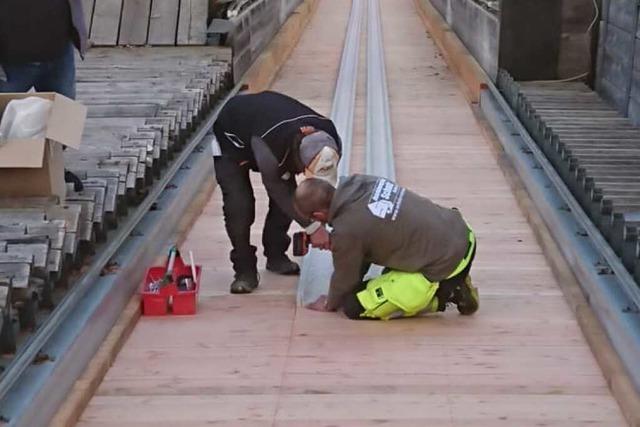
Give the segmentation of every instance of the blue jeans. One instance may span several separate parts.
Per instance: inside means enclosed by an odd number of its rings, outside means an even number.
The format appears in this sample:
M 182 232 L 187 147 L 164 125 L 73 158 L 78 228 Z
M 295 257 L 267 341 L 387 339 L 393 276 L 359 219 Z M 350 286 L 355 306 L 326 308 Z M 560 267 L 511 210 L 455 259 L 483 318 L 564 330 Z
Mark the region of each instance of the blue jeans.
M 74 45 L 70 42 L 65 51 L 59 58 L 45 62 L 36 62 L 20 64 L 1 64 L 7 77 L 7 82 L 0 81 L 0 92 L 27 92 L 33 86 L 37 92 L 57 92 L 71 99 L 75 99 L 76 94 Z

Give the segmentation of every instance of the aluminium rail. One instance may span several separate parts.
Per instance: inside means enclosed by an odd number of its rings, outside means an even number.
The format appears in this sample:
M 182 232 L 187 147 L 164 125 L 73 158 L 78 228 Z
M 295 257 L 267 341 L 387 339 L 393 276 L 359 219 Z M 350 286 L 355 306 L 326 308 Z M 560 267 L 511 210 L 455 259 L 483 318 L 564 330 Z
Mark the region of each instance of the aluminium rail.
M 532 200 L 549 228 L 563 255 L 576 277 L 590 305 L 606 332 L 637 390 L 640 390 L 640 370 L 637 365 L 640 358 L 640 291 L 632 277 L 579 204 L 549 161 L 519 120 L 496 86 L 487 79 L 488 88 L 481 91 L 480 106 L 495 132 L 506 154 L 517 171 Z
M 366 127 L 366 173 L 387 178 L 395 181 L 395 173 L 392 136 L 391 121 L 389 110 L 388 92 L 383 43 L 383 35 L 379 0 L 369 0 L 368 10 L 367 55 L 367 104 Z
M 363 14 L 364 0 L 353 0 L 341 60 L 332 107 L 331 117 L 342 140 L 342 156 L 338 168 L 338 177 L 348 176 L 350 166 L 353 126 L 353 120 L 355 105 L 361 32 L 361 25 Z M 327 252 L 312 248 L 303 260 L 297 292 L 297 305 L 303 305 L 313 301 L 325 292 L 332 269 L 331 255 Z
M 389 105 L 379 0 L 368 0 L 367 9 L 367 103 L 366 130 L 366 173 L 395 180 L 395 174 Z M 343 153 L 338 172 L 339 176 L 343 177 L 349 174 L 351 144 L 357 73 L 357 59 L 359 55 L 360 23 L 362 10 L 362 1 L 354 0 L 352 7 L 332 112 L 332 119 L 337 120 L 337 128 L 340 135 L 345 135 Z M 310 303 L 326 292 L 333 268 L 330 253 L 312 248 L 303 261 L 297 296 L 299 305 Z M 376 276 L 382 271 L 382 267 L 373 265 L 369 271 L 368 276 Z
M 380 15 L 380 7 L 379 0 L 369 0 L 368 9 L 367 50 L 367 103 L 366 126 L 366 155 L 365 169 L 367 174 L 383 177 L 395 181 L 395 172 L 391 123 L 383 41 L 383 33 Z M 385 267 L 372 264 L 366 276 L 371 277 L 379 276 Z

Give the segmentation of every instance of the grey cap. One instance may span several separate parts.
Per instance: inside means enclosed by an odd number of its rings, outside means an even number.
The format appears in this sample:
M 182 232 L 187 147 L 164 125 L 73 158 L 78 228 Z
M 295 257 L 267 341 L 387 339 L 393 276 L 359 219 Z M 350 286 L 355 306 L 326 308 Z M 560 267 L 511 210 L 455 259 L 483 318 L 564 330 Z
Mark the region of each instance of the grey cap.
M 304 137 L 301 141 L 299 151 L 300 159 L 305 166 L 305 167 L 309 166 L 324 147 L 328 147 L 332 149 L 338 154 L 338 147 L 336 142 L 332 136 L 323 131 L 318 131 Z
M 304 175 L 308 178 L 315 178 L 325 180 L 335 187 L 337 184 L 337 171 L 340 158 L 338 151 L 338 147 L 335 141 L 330 135 L 325 132 L 319 131 L 307 136 L 302 139 L 300 147 L 300 158 L 305 166 Z

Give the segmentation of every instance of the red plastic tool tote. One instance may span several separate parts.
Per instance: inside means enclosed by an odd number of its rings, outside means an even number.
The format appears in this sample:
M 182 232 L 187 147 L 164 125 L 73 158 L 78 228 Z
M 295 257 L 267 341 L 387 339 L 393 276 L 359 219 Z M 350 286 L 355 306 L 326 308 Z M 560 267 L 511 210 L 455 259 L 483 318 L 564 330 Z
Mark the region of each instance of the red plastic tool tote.
M 192 315 L 196 313 L 201 273 L 201 265 L 195 265 L 196 278 L 193 277 L 191 265 L 185 264 L 177 250 L 171 276 L 165 277 L 169 263 L 165 266 L 155 266 L 147 269 L 141 291 L 142 314 L 146 316 L 161 316 L 170 314 L 179 315 Z

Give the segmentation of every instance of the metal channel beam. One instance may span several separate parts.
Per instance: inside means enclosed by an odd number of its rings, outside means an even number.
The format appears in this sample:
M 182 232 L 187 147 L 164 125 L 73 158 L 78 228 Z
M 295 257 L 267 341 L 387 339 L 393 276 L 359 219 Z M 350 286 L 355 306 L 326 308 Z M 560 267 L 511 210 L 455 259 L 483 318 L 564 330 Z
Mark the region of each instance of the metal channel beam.
M 630 275 L 583 211 L 564 184 L 562 180 L 519 121 L 495 86 L 490 84 L 490 89 L 482 90 L 480 103 L 483 112 L 493 127 L 507 155 L 518 172 L 530 196 L 539 210 L 564 256 L 577 278 L 592 308 L 599 319 L 635 386 L 640 390 L 640 371 L 637 364 L 640 359 L 640 317 L 636 297 L 638 289 Z
M 369 0 L 368 4 L 367 61 L 367 105 L 366 128 L 366 173 L 387 178 L 395 181 L 395 171 L 393 153 L 391 122 L 389 110 L 388 93 L 386 74 L 379 0 Z
M 490 88 L 491 92 L 517 131 L 526 142 L 533 145 L 535 158 L 541 165 L 572 213 L 573 213 L 579 226 L 583 228 L 587 234 L 589 239 L 597 249 L 604 261 L 618 278 L 620 284 L 625 292 L 632 301 L 636 308 L 640 308 L 640 289 L 626 268 L 621 263 L 619 258 L 579 204 L 547 158 L 514 113 L 495 85 L 491 84 Z
M 87 315 L 96 315 L 93 311 L 87 312 L 87 307 L 92 306 L 96 310 L 103 310 L 100 304 L 95 304 L 96 300 L 91 298 L 107 298 L 105 294 L 95 294 L 98 283 L 104 280 L 100 275 L 102 269 L 108 262 L 117 257 L 132 239 L 131 235 L 150 221 L 160 221 L 164 229 L 169 230 L 175 222 L 175 208 L 163 211 L 164 217 L 156 211 L 149 211 L 153 204 L 159 204 L 168 199 L 166 187 L 188 171 L 188 161 L 200 147 L 206 134 L 213 124 L 220 110 L 227 100 L 237 93 L 240 86 L 236 86 L 215 109 L 192 136 L 188 144 L 166 172 L 162 179 L 155 184 L 151 192 L 132 215 L 119 228 L 111 240 L 96 256 L 88 270 L 84 273 L 42 326 L 29 340 L 9 366 L 0 381 L 0 416 L 12 418 L 11 425 L 38 425 L 36 424 L 14 424 L 13 418 L 27 410 L 23 402 L 32 402 L 29 397 L 37 394 L 50 374 L 42 375 L 68 355 L 63 352 L 54 352 L 48 355 L 53 357 L 52 361 L 37 366 L 32 363 L 40 352 L 46 352 L 53 346 L 56 339 L 72 340 L 81 335 L 85 327 L 95 327 L 82 322 L 76 323 L 74 328 L 67 330 L 67 336 L 62 338 L 60 332 L 71 319 L 83 312 Z M 114 321 L 137 286 L 137 282 L 131 285 L 131 275 L 121 275 L 127 260 L 139 256 L 132 250 L 121 264 L 121 272 L 114 279 L 127 281 L 132 288 L 126 288 L 128 293 L 112 321 Z M 144 253 L 155 247 L 153 256 L 157 255 L 157 247 L 148 243 L 141 243 L 137 250 Z M 164 233 L 155 233 L 146 236 L 146 242 L 149 242 L 149 236 L 155 236 L 153 242 Z M 62 382 L 57 382 L 58 390 L 65 391 Z M 106 317 L 102 316 L 97 320 L 102 326 Z M 76 378 L 66 378 L 70 387 Z M 109 326 L 100 340 L 108 333 Z M 29 405 L 33 407 L 43 409 L 37 405 Z M 176 198 L 184 203 L 188 201 Z M 188 190 L 184 194 L 191 194 Z
M 337 172 L 340 177 L 348 175 L 350 166 L 353 129 L 353 121 L 356 95 L 362 19 L 363 15 L 364 0 L 353 0 L 345 43 L 341 59 L 340 70 L 336 85 L 331 113 L 331 118 L 334 123 L 343 143 L 343 154 Z
M 331 117 L 343 142 L 342 155 L 337 174 L 341 177 L 349 175 L 353 121 L 357 83 L 358 63 L 360 49 L 361 25 L 363 14 L 364 0 L 353 0 L 350 15 L 332 107 Z M 333 267 L 330 253 L 312 248 L 303 260 L 297 292 L 298 305 L 308 304 L 327 292 L 328 285 Z
M 369 0 L 368 4 L 367 61 L 367 104 L 366 127 L 366 173 L 373 175 L 395 180 L 395 172 L 391 124 L 383 42 L 383 36 L 379 0 Z M 378 265 L 371 265 L 366 277 L 377 277 L 382 273 L 383 267 Z

